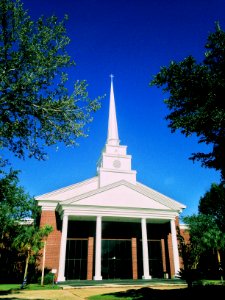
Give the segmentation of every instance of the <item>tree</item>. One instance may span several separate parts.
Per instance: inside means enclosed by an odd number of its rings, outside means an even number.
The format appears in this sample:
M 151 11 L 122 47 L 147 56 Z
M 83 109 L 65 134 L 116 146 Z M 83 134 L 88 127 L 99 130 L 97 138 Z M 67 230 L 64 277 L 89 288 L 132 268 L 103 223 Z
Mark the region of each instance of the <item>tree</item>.
M 35 199 L 25 192 L 23 187 L 19 186 L 18 171 L 9 170 L 11 171 L 0 179 L 0 237 L 0 241 L 5 238 L 10 231 L 15 229 L 15 222 L 17 223 L 23 219 L 32 217 L 35 218 L 38 213 L 39 208 L 37 207 Z
M 188 230 L 190 237 L 190 244 L 188 245 L 184 245 L 183 251 L 186 246 L 188 251 L 184 251 L 188 265 L 189 270 L 193 268 L 194 269 L 198 268 L 200 259 L 205 253 L 215 252 L 217 259 L 217 273 L 221 264 L 221 259 L 220 252 L 225 250 L 225 237 L 224 232 L 221 231 L 214 217 L 210 215 L 201 214 L 195 215 L 196 214 L 189 216 L 184 216 L 183 220 L 188 226 Z
M 199 269 L 204 272 L 210 269 L 214 273 L 214 277 L 220 271 L 221 279 L 223 275 L 222 271 L 225 265 L 224 255 L 225 245 L 225 218 L 225 191 L 223 183 L 219 184 L 212 183 L 209 191 L 206 192 L 200 199 L 198 209 L 198 215 L 187 216 L 182 218 L 185 223 L 188 224 L 188 231 L 190 239 L 189 243 L 185 243 L 184 237 L 178 232 L 178 237 L 180 241 L 180 254 L 183 260 L 184 267 L 183 274 L 189 281 L 193 280 L 193 275 L 195 275 L 195 270 Z
M 180 275 L 182 279 L 186 280 L 187 284 L 188 284 L 188 288 L 192 288 L 193 281 L 197 280 L 199 276 L 199 273 L 197 269 L 200 257 L 200 254 L 196 245 L 191 243 L 190 240 L 186 240 L 185 242 L 185 238 L 183 234 L 181 234 L 180 229 L 181 228 L 177 227 L 177 237 L 179 242 L 178 245 L 179 254 L 182 260 L 183 269 L 182 267 L 180 270 L 179 275 Z
M 21 225 L 19 229 L 18 234 L 14 240 L 12 245 L 18 250 L 20 254 L 24 255 L 26 259 L 23 279 L 24 281 L 27 279 L 28 271 L 28 267 L 30 262 L 35 262 L 36 257 L 44 246 L 44 243 L 46 243 L 42 240 L 49 235 L 52 231 L 53 230 L 52 226 L 46 225 L 44 227 L 38 228 L 32 225 L 31 226 L 27 226 Z
M 17 265 L 20 260 L 18 257 L 18 253 L 12 246 L 13 242 L 21 232 L 18 230 L 21 229 L 23 233 L 23 231 L 26 226 L 25 225 L 22 227 L 18 225 L 22 223 L 20 222 L 31 218 L 34 222 L 34 226 L 38 227 L 38 222 L 39 208 L 36 204 L 35 199 L 25 192 L 24 188 L 19 185 L 18 172 L 11 170 L 8 174 L 4 174 L 0 179 L 0 268 L 4 275 L 5 276 L 0 279 L 6 282 L 8 278 L 13 278 L 18 281 L 20 275 L 17 269 Z
M 217 224 L 222 232 L 225 233 L 225 188 L 223 184 L 218 184 L 212 183 L 214 184 L 211 184 L 210 190 L 205 193 L 200 199 L 199 203 L 198 210 L 200 214 L 210 215 L 213 216 Z
M 86 125 L 92 121 L 92 113 L 100 109 L 100 97 L 92 100 L 88 97 L 87 84 L 85 80 L 75 82 L 71 94 L 67 85 L 68 75 L 65 71 L 76 65 L 68 54 L 66 49 L 71 39 L 67 36 L 65 24 L 68 19 L 66 15 L 61 22 L 55 15 L 46 18 L 42 16 L 36 21 L 32 21 L 27 11 L 23 8 L 22 0 L 0 0 L 0 7 L 0 130 L 0 149 L 7 149 L 20 158 L 31 157 L 44 160 L 46 154 L 45 147 L 61 142 L 68 146 L 76 144 L 77 138 L 87 136 Z
M 193 56 L 189 56 L 180 62 L 176 62 L 172 61 L 168 67 L 162 67 L 159 73 L 155 75 L 149 86 L 163 87 L 163 91 L 170 94 L 168 98 L 164 100 L 170 112 L 166 117 L 169 122 L 168 126 L 172 132 L 179 130 L 187 137 L 196 134 L 198 138 L 198 143 L 204 143 L 213 147 L 208 153 L 199 152 L 197 153 L 192 153 L 190 159 L 200 161 L 203 167 L 213 168 L 220 171 L 222 179 L 225 180 L 225 107 L 224 103 L 225 87 L 225 33 L 216 22 L 215 32 L 209 34 L 207 41 L 205 46 L 206 50 L 204 59 L 202 63 L 197 63 Z

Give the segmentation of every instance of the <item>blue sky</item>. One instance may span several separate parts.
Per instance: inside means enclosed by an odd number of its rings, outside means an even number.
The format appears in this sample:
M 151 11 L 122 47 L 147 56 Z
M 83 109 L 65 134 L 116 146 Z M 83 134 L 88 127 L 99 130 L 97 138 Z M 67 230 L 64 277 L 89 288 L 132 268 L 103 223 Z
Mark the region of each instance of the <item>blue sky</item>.
M 88 89 L 90 97 L 107 94 L 102 103 L 102 107 L 94 116 L 94 120 L 89 126 L 89 137 L 79 140 L 79 146 L 75 148 L 67 148 L 61 145 L 57 151 L 53 148 L 46 149 L 49 155 L 48 161 L 41 162 L 30 158 L 23 161 L 10 157 L 14 168 L 21 169 L 20 180 L 26 191 L 35 196 L 96 176 L 96 164 L 106 140 L 108 115 L 110 80 L 109 75 L 114 73 L 114 87 L 119 135 L 122 145 L 128 145 L 128 154 L 132 155 L 132 168 L 137 171 L 137 180 L 166 195 L 186 205 L 183 215 L 197 213 L 199 200 L 210 187 L 212 182 L 219 182 L 220 176 L 218 172 L 201 167 L 199 162 L 194 163 L 188 159 L 191 153 L 206 150 L 206 146 L 198 144 L 195 137 L 187 138 L 177 132 L 172 134 L 165 119 L 168 112 L 163 100 L 165 96 L 159 88 L 149 86 L 150 81 L 159 71 L 161 66 L 167 66 L 171 60 L 180 61 L 189 55 L 193 55 L 199 62 L 203 59 L 205 43 L 209 33 L 215 30 L 215 21 L 219 21 L 222 29 L 225 29 L 225 0 L 198 0 L 192 1 L 141 0 L 23 0 L 24 7 L 29 10 L 30 17 L 35 18 L 43 14 L 47 16 L 55 14 L 61 19 L 65 13 L 69 15 L 69 20 L 67 24 L 67 32 L 71 39 L 71 43 L 68 49 L 69 54 L 73 57 L 77 64 L 75 69 L 69 73 L 69 83 L 72 87 L 74 81 L 78 79 L 86 79 L 89 85 Z

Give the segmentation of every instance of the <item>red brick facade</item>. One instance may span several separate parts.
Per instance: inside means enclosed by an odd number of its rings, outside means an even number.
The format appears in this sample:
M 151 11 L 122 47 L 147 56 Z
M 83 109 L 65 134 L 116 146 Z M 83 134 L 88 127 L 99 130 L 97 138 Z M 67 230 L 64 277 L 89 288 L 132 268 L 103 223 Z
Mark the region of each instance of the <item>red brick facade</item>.
M 137 240 L 136 238 L 132 238 L 131 240 L 132 260 L 132 266 L 133 280 L 138 279 L 138 273 L 137 256 Z
M 163 270 L 164 274 L 167 273 L 166 262 L 165 247 L 165 240 L 163 239 L 161 239 L 161 244 L 162 252 L 162 256 Z
M 93 237 L 89 237 L 88 240 L 88 250 L 87 267 L 87 280 L 92 280 L 93 278 L 93 266 L 94 250 L 94 239 Z
M 170 276 L 173 278 L 175 274 L 174 262 L 173 251 L 172 240 L 172 236 L 170 232 L 168 235 L 168 249 L 169 253 L 170 269 Z
M 57 225 L 55 211 L 42 211 L 40 223 L 40 226 L 43 226 L 47 224 L 52 226 L 53 230 L 47 238 L 46 249 L 45 268 L 50 269 L 57 269 L 58 272 L 59 262 L 60 248 L 61 236 L 61 232 L 58 228 L 57 230 Z M 43 263 L 41 262 L 40 266 Z

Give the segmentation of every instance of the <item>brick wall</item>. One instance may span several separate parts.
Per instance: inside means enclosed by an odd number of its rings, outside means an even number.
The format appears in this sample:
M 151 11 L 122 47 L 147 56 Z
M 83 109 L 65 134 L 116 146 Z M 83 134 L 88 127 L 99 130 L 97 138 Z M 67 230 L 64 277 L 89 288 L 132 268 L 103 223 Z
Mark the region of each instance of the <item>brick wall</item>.
M 161 243 L 162 255 L 163 272 L 164 273 L 168 272 L 167 271 L 166 260 L 166 255 L 165 244 L 165 240 L 163 239 L 161 239 Z
M 132 238 L 131 240 L 132 260 L 132 266 L 133 280 L 138 279 L 138 273 L 137 256 L 137 240 L 136 238 Z
M 184 240 L 185 244 L 189 243 L 190 235 L 187 229 L 185 229 L 181 228 L 180 231 L 181 236 L 185 239 Z
M 188 230 L 188 227 L 186 226 L 183 227 L 182 225 L 180 228 L 180 234 L 183 238 L 184 240 L 184 244 L 188 244 L 190 241 L 190 234 Z M 184 267 L 184 265 L 182 257 L 180 257 L 180 268 L 183 269 Z
M 47 224 L 52 226 L 53 230 L 50 234 L 47 239 L 46 247 L 45 268 L 50 269 L 57 269 L 58 272 L 59 262 L 60 249 L 61 235 L 61 231 L 57 226 L 57 220 L 56 216 L 55 211 L 42 211 L 40 223 L 40 226 L 43 226 Z M 40 266 L 42 266 L 42 261 L 41 259 Z
M 168 238 L 168 250 L 169 254 L 170 268 L 170 274 L 171 278 L 173 278 L 175 274 L 174 261 L 173 250 L 172 241 L 172 237 L 171 233 L 169 233 Z
M 94 239 L 93 237 L 89 237 L 88 240 L 88 249 L 87 266 L 87 280 L 93 280 L 93 266 L 94 250 Z

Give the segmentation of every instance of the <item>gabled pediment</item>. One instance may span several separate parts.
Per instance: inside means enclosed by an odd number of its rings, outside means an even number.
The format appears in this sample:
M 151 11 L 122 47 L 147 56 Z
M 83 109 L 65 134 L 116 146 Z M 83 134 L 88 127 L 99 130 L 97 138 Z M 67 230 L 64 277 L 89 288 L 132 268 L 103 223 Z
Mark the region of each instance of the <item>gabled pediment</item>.
M 35 197 L 36 200 L 41 201 L 49 200 L 56 201 L 64 201 L 70 199 L 79 195 L 84 194 L 93 190 L 96 190 L 98 186 L 98 177 L 94 177 L 83 181 L 66 187 L 41 195 Z
M 167 210 L 179 210 L 183 207 L 181 204 L 159 193 L 140 184 L 135 185 L 125 181 L 121 179 L 121 181 L 114 183 L 78 196 L 65 201 L 61 202 L 62 205 L 71 206 L 84 206 L 84 205 L 100 207 L 135 208 L 139 208 Z

